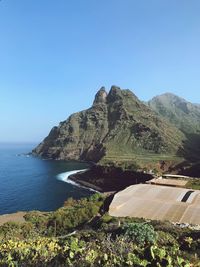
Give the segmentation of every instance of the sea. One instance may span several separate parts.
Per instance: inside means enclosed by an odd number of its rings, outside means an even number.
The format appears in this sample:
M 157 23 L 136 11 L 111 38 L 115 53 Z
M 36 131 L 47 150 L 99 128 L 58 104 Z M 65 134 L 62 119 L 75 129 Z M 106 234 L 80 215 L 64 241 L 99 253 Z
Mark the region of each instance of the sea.
M 32 210 L 49 211 L 55 210 L 63 205 L 66 200 L 70 197 L 77 199 L 89 196 L 95 192 L 91 190 L 80 186 L 68 179 L 69 175 L 78 171 L 87 169 L 90 167 L 87 163 L 71 161 L 65 161 L 45 160 L 28 154 L 37 144 L 0 144 L 0 214 L 7 214 L 19 211 L 28 211 Z

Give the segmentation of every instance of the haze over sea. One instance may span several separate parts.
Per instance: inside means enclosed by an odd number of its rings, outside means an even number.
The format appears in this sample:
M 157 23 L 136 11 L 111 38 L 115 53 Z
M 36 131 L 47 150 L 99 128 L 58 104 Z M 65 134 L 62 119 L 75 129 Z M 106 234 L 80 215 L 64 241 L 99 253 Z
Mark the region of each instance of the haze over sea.
M 75 162 L 70 161 L 70 162 L 47 160 L 42 160 L 42 159 L 26 155 L 29 152 L 37 145 L 35 144 L 0 144 L 0 214 L 4 214 L 22 211 L 36 210 L 47 211 L 54 210 L 62 206 L 65 200 L 70 197 L 79 198 L 90 195 L 91 191 L 66 182 L 67 172 L 74 170 L 86 169 L 89 166 L 85 163 Z

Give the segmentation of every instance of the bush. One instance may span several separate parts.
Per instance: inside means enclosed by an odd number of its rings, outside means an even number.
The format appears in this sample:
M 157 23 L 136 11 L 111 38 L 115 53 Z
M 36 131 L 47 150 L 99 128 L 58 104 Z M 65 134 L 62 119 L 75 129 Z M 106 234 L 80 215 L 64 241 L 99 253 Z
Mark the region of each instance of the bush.
M 21 233 L 20 224 L 15 222 L 8 222 L 4 224 L 0 227 L 0 235 L 1 239 L 7 239 L 16 237 L 15 238 L 17 239 L 21 237 Z
M 154 227 L 155 231 L 161 231 L 166 232 L 170 234 L 177 239 L 178 238 L 185 233 L 185 234 L 190 232 L 192 231 L 186 228 L 181 228 L 177 226 L 172 224 L 171 222 L 167 221 L 151 221 L 151 225 Z
M 28 222 L 34 225 L 38 232 L 40 232 L 42 234 L 46 232 L 47 227 L 50 215 L 49 214 L 51 213 L 44 213 L 37 211 L 30 211 L 32 212 L 28 212 L 24 217 L 26 221 L 27 222 Z
M 170 234 L 166 232 L 160 231 L 158 231 L 157 234 L 158 234 L 157 243 L 161 246 L 178 246 L 178 241 Z
M 49 235 L 64 235 L 78 227 L 79 227 L 88 222 L 98 213 L 101 206 L 103 202 L 101 197 L 99 195 L 95 194 L 90 198 L 89 199 L 85 198 L 76 201 L 72 200 L 71 200 L 65 204 L 66 206 L 57 210 L 57 211 L 53 212 L 50 218 L 49 217 L 48 230 Z M 72 205 L 69 204 L 71 203 Z
M 141 246 L 148 244 L 154 244 L 157 238 L 157 234 L 154 230 L 153 226 L 146 223 L 128 223 L 130 224 L 125 224 L 122 228 L 122 232 L 131 240 Z
M 109 223 L 115 220 L 114 219 L 114 218 L 107 213 L 105 213 L 101 218 L 102 223 Z

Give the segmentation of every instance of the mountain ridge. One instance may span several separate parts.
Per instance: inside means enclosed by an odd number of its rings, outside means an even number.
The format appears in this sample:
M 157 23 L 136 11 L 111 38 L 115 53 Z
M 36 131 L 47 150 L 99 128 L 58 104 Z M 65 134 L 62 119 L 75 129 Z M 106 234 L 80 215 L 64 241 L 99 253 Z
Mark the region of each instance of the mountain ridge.
M 160 115 L 165 118 L 185 133 L 193 133 L 200 132 L 200 104 L 194 104 L 188 101 L 183 98 L 171 93 L 165 93 L 154 97 L 146 103 L 152 109 L 159 115 Z
M 48 136 L 33 150 L 33 154 L 46 158 L 58 159 L 81 160 L 92 161 L 97 162 L 103 158 L 115 156 L 116 160 L 122 155 L 127 155 L 132 158 L 136 155 L 145 154 L 170 154 L 175 155 L 182 154 L 183 146 L 184 134 L 159 116 L 147 106 L 139 100 L 135 94 L 129 89 L 122 89 L 116 86 L 112 86 L 109 92 L 106 91 L 105 87 L 101 87 L 96 94 L 92 106 L 85 110 L 70 115 L 68 119 L 62 122 L 57 126 L 52 128 Z

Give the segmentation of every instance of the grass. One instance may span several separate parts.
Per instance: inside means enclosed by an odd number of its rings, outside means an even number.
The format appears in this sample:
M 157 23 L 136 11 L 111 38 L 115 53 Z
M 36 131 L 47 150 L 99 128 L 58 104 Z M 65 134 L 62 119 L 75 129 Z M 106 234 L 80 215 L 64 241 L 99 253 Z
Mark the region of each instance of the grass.
M 190 189 L 199 190 L 200 190 L 200 179 L 192 179 L 189 181 L 188 182 L 186 185 L 186 188 Z
M 111 159 L 115 160 L 119 159 L 120 160 L 141 160 L 150 161 L 169 160 L 178 161 L 182 161 L 182 158 L 173 155 L 155 154 L 120 154 L 122 155 L 109 154 L 109 155 L 104 157 L 105 161 L 106 159 L 111 160 Z
M 181 163 L 184 159 L 175 155 L 165 154 L 145 153 L 140 153 L 136 154 L 130 153 L 123 153 L 123 151 L 120 152 L 122 153 L 110 153 L 103 158 L 100 162 L 100 164 L 108 164 L 111 162 L 112 162 L 118 165 L 122 165 L 127 163 L 131 164 L 131 163 L 136 165 L 139 167 L 137 168 L 142 168 L 146 165 L 159 163 L 161 161 L 166 161 L 171 162 L 175 164 L 177 164 Z

